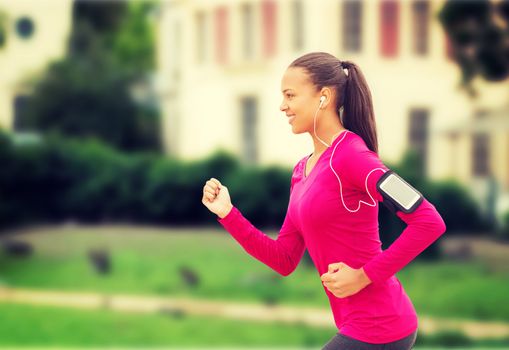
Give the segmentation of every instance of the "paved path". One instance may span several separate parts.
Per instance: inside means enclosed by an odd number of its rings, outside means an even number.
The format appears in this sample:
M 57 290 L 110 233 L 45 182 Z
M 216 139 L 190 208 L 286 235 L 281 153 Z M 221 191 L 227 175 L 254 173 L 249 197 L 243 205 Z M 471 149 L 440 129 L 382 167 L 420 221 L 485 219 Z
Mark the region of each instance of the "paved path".
M 96 293 L 83 293 L 42 290 L 14 289 L 0 287 L 0 302 L 6 302 L 43 305 L 48 305 L 88 309 L 107 309 L 122 312 L 161 313 L 171 314 L 177 317 L 184 315 L 205 315 L 240 320 L 251 320 L 269 322 L 278 321 L 288 323 L 298 323 L 316 327 L 333 328 L 334 324 L 331 312 L 327 309 L 284 306 L 265 306 L 260 304 L 203 300 L 197 299 L 123 295 L 108 295 Z M 473 338 L 509 337 L 509 323 L 497 322 L 484 322 L 433 318 L 420 316 L 420 330 L 424 333 L 432 333 L 445 330 L 458 330 Z

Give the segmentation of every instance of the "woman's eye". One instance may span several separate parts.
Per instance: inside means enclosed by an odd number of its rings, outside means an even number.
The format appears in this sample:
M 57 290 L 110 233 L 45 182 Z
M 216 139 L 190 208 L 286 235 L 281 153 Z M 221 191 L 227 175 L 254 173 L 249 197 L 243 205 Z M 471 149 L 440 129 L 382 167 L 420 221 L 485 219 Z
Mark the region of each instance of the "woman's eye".
M 287 94 L 287 98 L 291 98 L 295 95 L 290 94 Z

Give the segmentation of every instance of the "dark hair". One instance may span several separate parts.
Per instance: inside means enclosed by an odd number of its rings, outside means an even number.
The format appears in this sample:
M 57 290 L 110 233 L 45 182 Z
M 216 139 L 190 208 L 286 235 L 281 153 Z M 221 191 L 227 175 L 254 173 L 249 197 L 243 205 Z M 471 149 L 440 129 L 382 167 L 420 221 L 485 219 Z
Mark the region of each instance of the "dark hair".
M 357 65 L 348 61 L 341 61 L 332 55 L 324 52 L 313 52 L 302 56 L 293 61 L 289 67 L 300 67 L 305 69 L 309 75 L 313 84 L 320 90 L 324 87 L 333 87 L 336 93 L 336 109 L 339 117 L 339 109 L 343 107 L 343 114 L 341 122 L 345 128 L 359 135 L 364 141 L 369 149 L 378 154 L 378 147 L 376 125 L 371 94 L 363 74 Z M 348 70 L 348 75 L 342 70 L 344 69 Z

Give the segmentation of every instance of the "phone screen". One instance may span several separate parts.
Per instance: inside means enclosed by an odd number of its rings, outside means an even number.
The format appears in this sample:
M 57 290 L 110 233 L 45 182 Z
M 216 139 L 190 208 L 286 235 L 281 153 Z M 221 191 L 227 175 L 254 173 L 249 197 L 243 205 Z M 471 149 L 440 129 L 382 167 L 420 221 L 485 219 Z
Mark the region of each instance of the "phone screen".
M 420 194 L 416 191 L 408 184 L 403 180 L 395 174 L 391 173 L 387 178 L 383 180 L 379 187 L 391 197 L 404 208 L 408 210 L 419 200 Z

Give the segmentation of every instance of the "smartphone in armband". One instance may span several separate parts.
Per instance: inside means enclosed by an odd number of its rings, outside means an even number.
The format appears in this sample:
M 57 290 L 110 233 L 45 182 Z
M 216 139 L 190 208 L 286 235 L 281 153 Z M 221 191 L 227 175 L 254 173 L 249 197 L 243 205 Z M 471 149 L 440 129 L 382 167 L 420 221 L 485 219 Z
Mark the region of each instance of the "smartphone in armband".
M 410 213 L 414 211 L 423 200 L 423 195 L 395 173 L 391 171 L 387 171 L 377 182 L 377 188 L 384 199 L 384 201 L 390 201 L 389 209 L 392 206 L 405 213 Z

